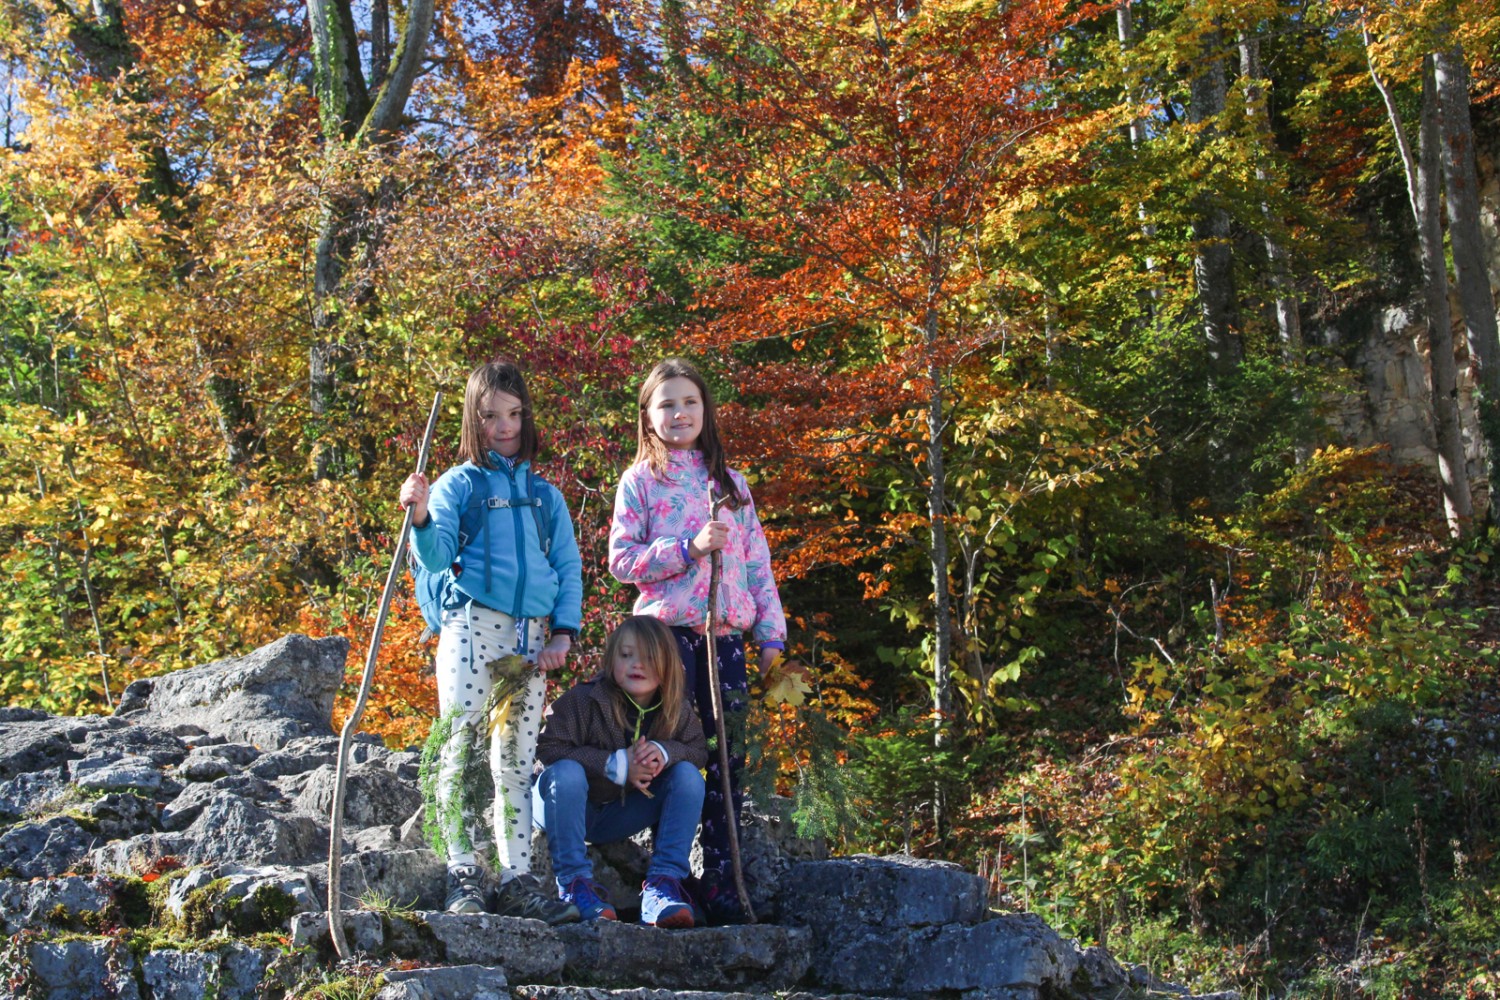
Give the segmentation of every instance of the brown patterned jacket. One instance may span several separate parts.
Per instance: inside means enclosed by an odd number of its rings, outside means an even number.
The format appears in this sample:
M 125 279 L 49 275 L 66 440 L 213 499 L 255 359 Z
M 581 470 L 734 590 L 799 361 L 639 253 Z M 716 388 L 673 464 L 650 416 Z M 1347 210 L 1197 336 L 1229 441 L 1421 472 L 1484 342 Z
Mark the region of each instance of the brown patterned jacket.
M 610 691 L 602 681 L 595 679 L 577 684 L 554 702 L 538 739 L 537 758 L 545 767 L 563 759 L 573 759 L 583 766 L 589 781 L 589 798 L 596 802 L 616 800 L 622 796 L 623 788 L 606 777 L 606 764 L 615 751 L 629 747 L 632 740 L 615 719 Z M 668 766 L 684 760 L 701 769 L 707 764 L 707 744 L 701 724 L 690 699 L 684 698 L 678 723 L 669 737 L 647 736 L 662 747 L 668 758 Z

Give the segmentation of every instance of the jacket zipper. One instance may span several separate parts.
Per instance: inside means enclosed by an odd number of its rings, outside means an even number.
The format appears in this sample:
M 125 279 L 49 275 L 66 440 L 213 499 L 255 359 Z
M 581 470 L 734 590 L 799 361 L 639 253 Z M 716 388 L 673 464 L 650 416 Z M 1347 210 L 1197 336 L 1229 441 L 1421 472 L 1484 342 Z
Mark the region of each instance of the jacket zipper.
M 527 581 L 527 566 L 528 562 L 524 524 L 520 508 L 516 503 L 520 498 L 517 493 L 516 472 L 514 467 L 505 462 L 504 468 L 510 483 L 511 510 L 515 532 L 518 573 L 513 606 L 511 616 L 519 622 L 521 617 L 522 603 Z

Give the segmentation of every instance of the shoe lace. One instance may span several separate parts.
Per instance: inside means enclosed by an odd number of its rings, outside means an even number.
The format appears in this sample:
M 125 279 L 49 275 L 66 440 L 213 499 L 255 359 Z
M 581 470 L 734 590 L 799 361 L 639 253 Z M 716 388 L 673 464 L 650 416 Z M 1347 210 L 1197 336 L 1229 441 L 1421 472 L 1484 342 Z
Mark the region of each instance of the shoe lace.
M 601 903 L 605 901 L 603 887 L 587 876 L 579 876 L 570 882 L 567 893 L 577 902 L 581 902 L 586 904 Z
M 661 894 L 674 902 L 683 903 L 687 900 L 688 896 L 679 878 L 666 875 L 657 875 L 646 878 L 647 886 L 655 889 Z

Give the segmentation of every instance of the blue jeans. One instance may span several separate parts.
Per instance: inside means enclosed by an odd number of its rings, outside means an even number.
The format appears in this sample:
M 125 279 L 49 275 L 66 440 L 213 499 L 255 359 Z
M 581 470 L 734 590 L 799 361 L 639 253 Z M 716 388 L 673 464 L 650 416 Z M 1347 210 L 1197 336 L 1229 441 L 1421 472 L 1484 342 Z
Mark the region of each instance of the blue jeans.
M 655 849 L 646 874 L 684 878 L 688 877 L 691 846 L 698 825 L 704 794 L 704 780 L 699 770 L 684 760 L 673 763 L 651 783 L 652 798 L 632 789 L 621 799 L 600 803 L 588 799 L 588 780 L 582 764 L 566 758 L 544 769 L 533 788 L 533 819 L 547 832 L 549 851 L 557 884 L 563 888 L 580 876 L 592 877 L 592 867 L 586 851 L 586 843 L 607 843 L 622 840 L 655 825 Z

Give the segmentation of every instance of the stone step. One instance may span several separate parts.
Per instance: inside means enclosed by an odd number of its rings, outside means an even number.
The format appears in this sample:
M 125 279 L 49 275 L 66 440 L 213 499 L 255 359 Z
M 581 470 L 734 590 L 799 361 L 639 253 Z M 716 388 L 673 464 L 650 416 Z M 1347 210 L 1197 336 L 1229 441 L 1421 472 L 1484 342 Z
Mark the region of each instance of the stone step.
M 719 990 L 753 986 L 768 990 L 785 990 L 803 979 L 810 965 L 811 933 L 805 929 L 771 925 L 671 930 L 613 921 L 550 927 L 539 921 L 483 914 L 463 915 L 426 911 L 408 917 L 356 911 L 344 913 L 345 938 L 353 949 L 369 954 L 426 962 L 503 968 L 513 982 L 547 982 L 560 978 L 635 987 L 665 987 L 680 990 Z M 324 950 L 330 946 L 326 913 L 303 913 L 291 919 L 292 944 Z
M 502 968 L 478 965 L 458 965 L 402 970 L 388 970 L 384 975 L 385 984 L 376 995 L 375 1000 L 512 1000 L 507 978 Z

